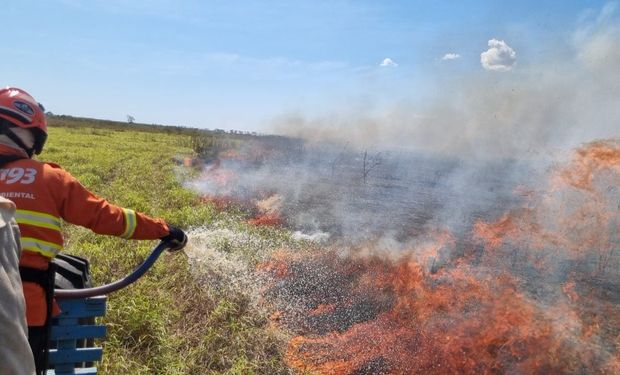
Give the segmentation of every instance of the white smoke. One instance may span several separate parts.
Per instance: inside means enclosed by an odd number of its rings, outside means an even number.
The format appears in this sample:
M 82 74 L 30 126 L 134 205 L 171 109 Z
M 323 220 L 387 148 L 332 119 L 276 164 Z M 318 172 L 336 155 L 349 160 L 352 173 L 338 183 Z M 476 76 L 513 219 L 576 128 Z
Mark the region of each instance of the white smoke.
M 398 147 L 466 158 L 537 157 L 571 148 L 594 139 L 615 137 L 619 135 L 620 108 L 617 104 L 620 98 L 620 28 L 612 18 L 598 19 L 580 28 L 565 44 L 572 49 L 572 56 L 561 55 L 557 60 L 529 61 L 526 66 L 507 75 L 490 75 L 483 72 L 475 72 L 465 76 L 439 79 L 434 91 L 440 94 L 421 100 L 402 100 L 397 104 L 379 109 L 373 106 L 346 108 L 321 116 L 308 117 L 300 113 L 290 113 L 274 120 L 274 132 L 318 141 L 333 140 L 364 148 Z M 505 51 L 503 59 L 486 58 L 488 66 L 511 66 L 510 53 Z M 491 41 L 492 49 L 510 48 L 501 41 Z
M 330 237 L 330 234 L 326 232 L 317 231 L 310 234 L 307 234 L 300 231 L 295 231 L 292 235 L 293 240 L 315 242 L 321 244 L 327 243 Z
M 620 27 L 615 21 L 614 16 L 616 12 L 617 3 L 608 3 L 603 9 L 594 22 L 585 25 L 576 32 L 574 38 L 574 43 L 577 50 L 577 59 L 583 66 L 603 84 L 607 83 L 611 87 L 616 88 L 615 93 L 617 95 L 617 89 L 620 82 Z
M 481 63 L 484 69 L 493 71 L 504 72 L 511 71 L 516 64 L 516 52 L 502 40 L 492 39 L 488 41 L 489 49 L 481 54 Z
M 275 161 L 259 162 L 244 166 L 234 162 L 222 164 L 222 168 L 234 170 L 237 177 L 232 190 L 214 191 L 207 181 L 199 184 L 202 192 L 254 199 L 256 192 L 278 193 L 283 197 L 282 212 L 287 225 L 306 234 L 330 232 L 329 241 L 341 238 L 371 238 L 377 234 L 391 233 L 397 242 L 408 236 L 415 236 L 427 225 L 439 224 L 457 232 L 466 230 L 474 218 L 498 212 L 510 205 L 515 185 L 527 186 L 563 153 L 585 142 L 619 136 L 620 113 L 618 76 L 620 40 L 617 26 L 605 18 L 580 28 L 571 40 L 572 55 L 553 61 L 530 63 L 512 74 L 498 75 L 480 71 L 459 79 L 450 78 L 438 83 L 439 95 L 426 101 L 404 101 L 386 110 L 380 111 L 360 107 L 314 118 L 295 113 L 282 116 L 275 123 L 280 133 L 315 141 L 293 148 Z M 381 153 L 383 162 L 366 177 L 366 155 L 373 157 Z

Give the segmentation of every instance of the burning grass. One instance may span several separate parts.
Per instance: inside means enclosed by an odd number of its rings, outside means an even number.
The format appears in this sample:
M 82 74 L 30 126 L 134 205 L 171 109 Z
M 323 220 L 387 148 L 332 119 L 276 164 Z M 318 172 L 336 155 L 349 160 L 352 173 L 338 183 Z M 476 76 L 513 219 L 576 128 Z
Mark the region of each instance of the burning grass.
M 201 176 L 191 184 L 211 193 L 202 193 L 201 202 L 207 204 L 212 204 L 221 211 L 238 209 L 245 212 L 248 217 L 247 221 L 250 225 L 279 227 L 285 225 L 281 214 L 282 206 L 282 197 L 272 192 L 258 192 L 255 197 L 242 194 L 236 191 L 238 176 L 234 170 L 222 166 L 222 160 L 241 162 L 246 161 L 246 157 L 240 155 L 237 150 L 231 149 L 220 153 L 216 159 L 205 168 Z M 253 152 L 256 161 L 262 148 Z
M 523 284 L 512 275 L 488 273 L 477 267 L 464 264 L 432 274 L 411 258 L 392 261 L 379 258 L 341 259 L 330 253 L 311 260 L 304 259 L 303 273 L 299 271 L 300 263 L 272 265 L 272 269 L 280 269 L 280 281 L 268 291 L 288 301 L 295 300 L 295 307 L 279 315 L 279 322 L 299 334 L 289 342 L 288 363 L 299 370 L 325 374 L 481 373 L 580 373 L 595 369 L 599 372 L 612 373 L 620 369 L 616 351 L 603 350 L 602 342 L 593 339 L 591 325 L 584 327 L 582 316 L 574 311 L 573 302 L 561 297 L 549 306 L 522 291 Z M 618 306 L 607 306 L 615 311 L 614 317 L 618 317 Z M 340 269 L 345 262 L 347 269 Z
M 442 229 L 433 231 L 424 241 L 413 239 L 397 252 L 383 250 L 378 242 L 351 249 L 345 245 L 309 255 L 282 252 L 258 268 L 269 281 L 263 294 L 269 299 L 279 301 L 280 311 L 275 315 L 277 324 L 297 334 L 288 344 L 287 363 L 296 370 L 322 374 L 499 373 L 597 373 L 614 374 L 620 372 L 620 262 L 617 252 L 620 241 L 620 215 L 617 204 L 620 198 L 620 141 L 590 143 L 577 150 L 574 158 L 568 165 L 552 170 L 547 187 L 524 194 L 521 206 L 513 208 L 493 220 L 478 219 L 472 223 L 470 231 L 461 236 Z
M 352 243 L 345 237 L 336 237 L 331 246 L 308 253 L 281 249 L 257 266 L 259 292 L 265 305 L 277 307 L 269 316 L 274 325 L 292 333 L 286 352 L 286 361 L 295 371 L 326 374 L 495 373 L 620 373 L 620 281 L 618 249 L 620 220 L 617 204 L 620 198 L 620 142 L 611 140 L 591 143 L 575 151 L 572 161 L 549 170 L 548 181 L 512 188 L 514 198 L 505 210 L 479 210 L 456 231 L 436 220 L 420 226 L 418 222 L 393 224 L 400 228 L 393 237 L 388 231 L 378 237 Z M 257 188 L 241 194 L 250 184 L 234 185 L 239 176 L 218 164 L 207 179 L 218 184 L 221 196 L 245 197 L 242 204 L 250 215 L 249 224 L 259 226 L 286 225 L 289 195 L 281 195 L 275 190 Z M 375 200 L 362 189 L 357 189 L 362 205 L 391 207 Z M 422 207 L 440 207 L 422 202 Z

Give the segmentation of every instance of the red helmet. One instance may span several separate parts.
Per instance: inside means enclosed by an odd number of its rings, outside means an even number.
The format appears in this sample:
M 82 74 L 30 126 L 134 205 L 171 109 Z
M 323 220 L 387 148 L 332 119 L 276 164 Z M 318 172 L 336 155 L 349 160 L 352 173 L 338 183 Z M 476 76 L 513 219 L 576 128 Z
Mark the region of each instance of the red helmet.
M 11 87 L 0 89 L 0 122 L 2 125 L 0 131 L 8 136 L 21 147 L 31 156 L 33 152 L 37 154 L 41 152 L 47 136 L 47 125 L 43 106 L 36 101 L 33 97 L 23 90 Z M 16 127 L 31 129 L 35 139 L 35 145 L 31 148 L 27 148 L 19 138 L 9 128 Z

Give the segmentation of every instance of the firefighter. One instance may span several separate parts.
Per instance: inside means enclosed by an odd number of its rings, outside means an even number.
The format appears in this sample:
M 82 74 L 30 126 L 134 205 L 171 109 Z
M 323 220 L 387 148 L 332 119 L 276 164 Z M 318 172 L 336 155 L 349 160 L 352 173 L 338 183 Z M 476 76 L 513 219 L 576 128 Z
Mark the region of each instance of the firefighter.
M 0 195 L 12 200 L 17 207 L 16 218 L 21 234 L 22 252 L 20 260 L 20 268 L 26 305 L 29 341 L 34 354 L 38 374 L 46 368 L 49 330 L 51 317 L 60 311 L 52 298 L 54 278 L 52 259 L 62 250 L 61 220 L 88 228 L 98 234 L 118 236 L 127 239 L 147 240 L 160 239 L 167 241 L 173 245 L 171 250 L 178 250 L 184 247 L 187 237 L 183 231 L 167 224 L 161 219 L 155 219 L 134 211 L 111 204 L 87 190 L 69 173 L 56 164 L 40 162 L 32 159 L 32 155 L 41 153 L 47 137 L 47 130 L 44 108 L 22 89 L 10 88 L 0 89 Z

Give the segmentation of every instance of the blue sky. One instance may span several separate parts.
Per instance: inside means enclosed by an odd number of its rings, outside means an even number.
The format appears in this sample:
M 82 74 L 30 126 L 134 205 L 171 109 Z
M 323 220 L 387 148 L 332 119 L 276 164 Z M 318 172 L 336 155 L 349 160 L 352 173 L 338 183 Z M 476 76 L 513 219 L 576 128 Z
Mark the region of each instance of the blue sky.
M 595 17 L 609 3 L 602 1 L 243 1 L 102 0 L 84 1 L 73 0 L 40 1 L 23 0 L 7 2 L 2 7 L 4 37 L 0 49 L 0 86 L 13 85 L 27 89 L 53 113 L 120 120 L 131 114 L 139 122 L 268 132 L 273 118 L 289 113 L 315 116 L 347 108 L 381 108 L 397 102 L 422 100 L 437 93 L 437 81 L 466 76 L 485 75 L 500 77 L 564 54 L 569 54 L 574 33 L 584 19 Z M 507 49 L 498 50 L 499 68 L 488 70 L 481 65 L 481 54 L 489 49 L 492 38 L 503 42 Z M 451 52 L 453 59 L 441 59 Z

